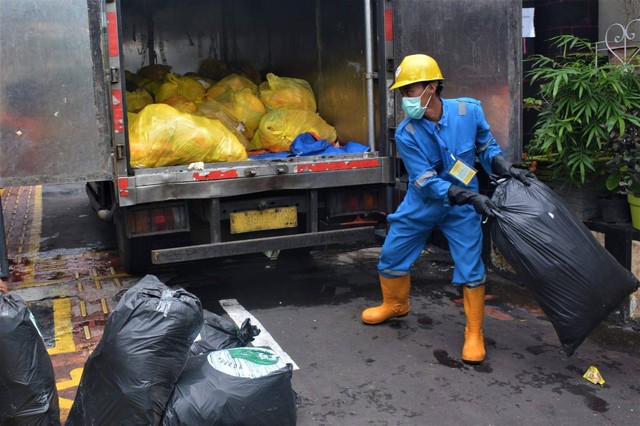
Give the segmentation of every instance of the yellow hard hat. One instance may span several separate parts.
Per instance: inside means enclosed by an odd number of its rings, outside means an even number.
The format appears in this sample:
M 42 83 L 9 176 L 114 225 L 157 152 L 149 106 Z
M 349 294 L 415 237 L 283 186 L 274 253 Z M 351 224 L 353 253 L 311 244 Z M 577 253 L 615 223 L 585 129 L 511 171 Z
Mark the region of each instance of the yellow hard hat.
M 388 89 L 391 90 L 414 83 L 424 81 L 444 80 L 444 79 L 437 63 L 432 57 L 422 54 L 413 54 L 405 57 L 397 68 L 395 74 L 395 83 Z

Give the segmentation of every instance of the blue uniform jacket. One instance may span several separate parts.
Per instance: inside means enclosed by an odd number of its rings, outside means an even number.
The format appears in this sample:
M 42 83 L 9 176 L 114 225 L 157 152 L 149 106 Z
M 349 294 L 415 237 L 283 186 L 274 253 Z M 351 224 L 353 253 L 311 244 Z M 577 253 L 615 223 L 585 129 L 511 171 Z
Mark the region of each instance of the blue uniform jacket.
M 454 161 L 451 154 L 474 168 L 476 156 L 487 173 L 491 173 L 491 162 L 494 156 L 503 154 L 490 131 L 490 127 L 485 118 L 480 101 L 470 98 L 458 98 L 456 99 L 442 99 L 443 115 L 437 124 L 425 119 L 404 119 L 396 131 L 395 137 L 398 149 L 409 175 L 409 181 L 414 193 L 417 191 L 423 199 L 443 200 L 448 206 L 448 190 L 451 184 L 465 186 L 447 173 Z M 479 188 L 477 177 L 474 177 L 467 187 L 477 192 Z

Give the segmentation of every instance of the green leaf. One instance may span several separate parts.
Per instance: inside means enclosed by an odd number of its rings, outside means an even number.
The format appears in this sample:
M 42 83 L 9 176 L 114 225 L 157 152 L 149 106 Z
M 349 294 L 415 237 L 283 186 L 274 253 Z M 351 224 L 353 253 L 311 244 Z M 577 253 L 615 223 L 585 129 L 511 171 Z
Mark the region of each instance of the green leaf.
M 605 183 L 607 190 L 612 191 L 618 188 L 620 184 L 622 175 L 619 171 L 615 171 L 608 176 Z

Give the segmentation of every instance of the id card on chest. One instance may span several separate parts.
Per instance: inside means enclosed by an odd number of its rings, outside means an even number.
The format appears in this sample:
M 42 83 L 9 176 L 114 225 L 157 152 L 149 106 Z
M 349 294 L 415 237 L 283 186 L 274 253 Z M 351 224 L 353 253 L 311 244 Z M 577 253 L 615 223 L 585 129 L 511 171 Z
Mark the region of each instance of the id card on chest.
M 451 176 L 458 180 L 466 186 L 468 185 L 477 173 L 477 170 L 470 166 L 460 159 L 458 159 L 451 155 L 453 161 L 452 165 L 447 172 Z

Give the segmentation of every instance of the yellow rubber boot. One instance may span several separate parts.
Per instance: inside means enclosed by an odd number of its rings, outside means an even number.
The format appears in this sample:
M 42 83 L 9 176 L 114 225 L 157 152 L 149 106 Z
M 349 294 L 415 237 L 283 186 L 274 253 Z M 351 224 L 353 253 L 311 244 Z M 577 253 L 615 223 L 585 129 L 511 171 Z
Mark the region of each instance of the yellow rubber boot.
M 383 302 L 380 306 L 365 309 L 362 313 L 361 318 L 364 323 L 369 324 L 378 324 L 394 317 L 402 317 L 408 314 L 410 309 L 409 299 L 410 287 L 410 276 L 408 275 L 393 278 L 389 278 L 379 275 L 383 298 Z
M 471 290 L 465 286 L 463 288 L 463 295 L 464 309 L 466 317 L 465 340 L 462 352 L 462 358 L 463 362 L 473 364 L 479 364 L 484 360 L 486 355 L 482 330 L 482 326 L 484 317 L 484 303 L 485 287 L 482 285 Z

